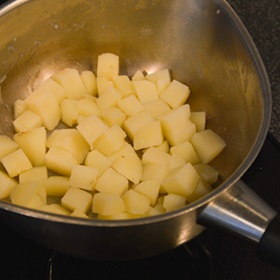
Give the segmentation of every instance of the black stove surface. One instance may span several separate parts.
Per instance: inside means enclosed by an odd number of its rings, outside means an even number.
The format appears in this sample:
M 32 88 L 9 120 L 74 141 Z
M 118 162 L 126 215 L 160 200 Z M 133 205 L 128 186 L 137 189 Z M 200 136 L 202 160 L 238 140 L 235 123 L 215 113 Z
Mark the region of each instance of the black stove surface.
M 108 262 L 84 260 L 64 255 L 42 247 L 19 235 L 5 225 L 0 223 L 1 235 L 1 247 L 0 262 L 1 268 L 0 279 L 9 280 L 42 280 L 79 279 L 85 280 L 90 279 L 128 279 L 133 280 L 169 278 L 179 280 L 196 280 L 200 279 L 207 280 L 280 280 L 280 269 L 263 262 L 256 257 L 256 245 L 237 239 L 227 234 L 209 229 L 193 240 L 175 249 L 158 256 L 135 261 L 117 262 Z M 273 207 L 280 212 L 280 145 L 274 138 L 269 134 L 259 155 L 254 163 L 242 179 L 257 193 L 261 196 Z

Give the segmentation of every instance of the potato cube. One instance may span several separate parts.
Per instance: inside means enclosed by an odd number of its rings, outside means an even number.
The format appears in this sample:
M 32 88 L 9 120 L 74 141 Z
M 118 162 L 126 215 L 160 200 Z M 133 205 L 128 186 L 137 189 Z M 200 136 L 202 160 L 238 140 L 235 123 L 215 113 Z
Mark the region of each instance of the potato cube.
M 18 184 L 16 180 L 10 177 L 4 172 L 0 170 L 0 183 L 1 181 L 0 188 L 0 199 L 3 199 L 9 197 L 11 192 L 14 187 Z
M 77 111 L 78 115 L 88 116 L 95 115 L 99 117 L 101 117 L 101 111 L 99 107 L 96 102 L 96 99 L 94 98 L 90 98 L 86 97 L 88 98 L 83 98 L 79 100 L 77 108 Z
M 122 197 L 122 198 L 124 202 L 126 211 L 129 213 L 134 214 L 143 214 L 149 210 L 150 204 L 150 199 L 146 197 L 146 196 L 135 191 L 131 189 L 130 188 Z
M 89 166 L 79 165 L 75 165 L 72 167 L 71 176 L 70 174 L 69 184 L 71 187 L 78 188 L 91 191 L 94 190 L 97 178 L 98 173 L 97 169 Z
M 153 216 L 162 214 L 166 212 L 165 208 L 161 205 L 157 205 L 159 204 L 155 205 L 156 206 L 148 210 L 147 215 L 148 216 Z
M 45 185 L 42 183 L 38 181 L 34 181 L 30 182 L 27 182 L 19 184 L 13 188 L 11 192 L 10 197 L 12 203 L 18 205 L 31 208 L 37 208 L 42 206 L 46 204 L 47 200 Z
M 192 193 L 187 196 L 186 197 L 188 202 L 193 202 L 203 197 L 208 194 L 213 190 L 209 184 L 202 179 L 199 179 L 198 183 L 196 187 Z
M 0 153 L 0 159 L 9 154 L 13 152 L 18 149 L 18 145 L 16 141 L 15 141 L 9 137 L 5 135 L 0 135 L 0 148 L 1 146 Z
M 69 188 L 61 199 L 61 205 L 65 207 L 71 211 L 75 211 L 73 210 L 78 209 L 81 211 L 85 213 L 87 213 L 91 206 L 92 202 L 92 195 L 88 192 L 84 190 L 77 188 Z
M 48 169 L 52 171 L 61 175 L 67 176 L 71 176 L 72 167 L 77 164 L 79 164 L 78 160 L 75 157 L 72 153 L 62 148 L 58 147 L 50 147 L 50 148 L 46 154 L 46 165 Z
M 170 160 L 170 154 L 160 149 L 154 147 L 150 147 L 143 153 L 142 158 L 142 163 L 143 165 L 150 164 L 158 163 L 159 164 L 164 164 L 168 165 Z
M 197 133 L 199 131 L 205 130 L 206 120 L 206 112 L 202 111 L 200 112 L 191 112 L 190 117 L 191 122 L 195 124 L 196 128 Z
M 145 103 L 143 105 L 146 111 L 151 114 L 152 117 L 156 119 L 163 114 L 168 112 L 172 109 L 161 99 L 157 99 L 157 100 L 151 102 Z
M 86 89 L 88 94 L 92 96 L 96 96 L 97 94 L 97 85 L 96 78 L 93 72 L 88 70 L 86 70 L 81 72 L 80 77 Z
M 184 159 L 186 163 L 189 162 L 192 164 L 196 164 L 200 163 L 200 160 L 195 151 L 192 145 L 189 141 L 185 141 L 185 142 L 178 144 L 170 148 L 170 152 L 172 156 L 172 154 L 177 154 L 179 155 Z
M 169 151 L 170 147 L 168 142 L 169 141 L 165 140 L 164 141 L 162 144 L 155 146 L 154 147 L 167 153 L 169 153 Z
M 97 104 L 103 113 L 106 110 L 117 106 L 119 100 L 121 100 L 121 95 L 118 90 L 112 87 L 110 87 L 108 88 L 102 92 L 102 94 L 96 99 Z
M 60 105 L 61 109 L 61 121 L 65 124 L 70 127 L 72 127 L 78 123 L 78 106 L 79 100 L 73 99 L 69 99 L 67 98 L 63 100 Z
M 3 165 L 10 177 L 12 177 L 12 178 L 17 176 L 23 172 L 32 168 L 33 167 L 30 161 L 22 149 L 19 149 L 7 155 L 1 159 L 1 161 Z
M 168 69 L 162 69 L 157 71 L 146 75 L 146 79 L 150 81 L 155 83 L 156 84 L 159 80 L 163 80 L 167 82 L 168 83 L 172 82 L 171 81 L 170 72 Z
M 113 81 L 115 86 L 118 90 L 121 93 L 122 97 L 126 97 L 130 95 L 135 94 L 135 90 L 133 85 L 131 81 L 127 75 L 121 75 L 113 77 Z
M 210 129 L 206 129 L 208 130 L 201 131 L 194 134 L 191 140 L 191 142 L 196 152 L 202 163 L 208 163 L 210 162 L 222 152 L 226 145 L 225 141 L 216 133 L 212 130 Z
M 14 128 L 16 132 L 24 132 L 29 130 L 35 128 L 41 127 L 43 123 L 41 117 L 37 114 L 27 109 L 13 121 Z
M 96 184 L 95 189 L 100 192 L 111 193 L 117 194 L 121 196 L 124 192 L 128 190 L 129 185 L 128 183 L 128 179 L 116 171 L 112 168 L 108 168 L 97 180 Z
M 168 86 L 161 94 L 160 97 L 172 108 L 176 108 L 184 104 L 187 100 L 190 94 L 190 90 L 188 86 L 176 80 L 173 80 Z
M 131 80 L 134 81 L 138 81 L 145 80 L 145 77 L 142 71 L 141 70 L 137 70 L 133 76 L 132 76 Z
M 79 218 L 84 218 L 89 219 L 89 216 L 84 213 L 84 212 L 79 209 L 75 209 L 70 215 L 71 216 Z
M 17 99 L 14 103 L 14 119 L 18 118 L 26 109 L 27 111 L 27 106 L 25 101 L 23 100 L 18 99 L 18 101 Z
M 119 100 L 119 101 L 117 105 L 126 115 L 127 116 L 129 117 L 142 111 L 144 111 L 144 107 L 141 102 L 137 99 L 135 95 L 131 95 Z
M 118 125 L 122 127 L 126 118 L 126 114 L 122 112 L 119 108 L 115 107 L 111 108 L 110 108 L 103 112 L 102 117 L 103 119 L 109 126 Z
M 93 167 L 93 168 L 97 169 L 98 173 L 97 175 L 98 177 L 102 175 L 105 170 L 111 166 L 112 162 L 112 160 L 96 150 L 91 150 L 87 155 L 84 164 L 87 166 Z
M 166 210 L 168 212 L 181 208 L 186 205 L 186 197 L 179 195 L 171 193 L 164 197 L 163 206 Z
M 93 149 L 95 149 L 99 151 L 106 156 L 108 156 L 122 147 L 125 141 L 126 135 L 126 134 L 119 125 L 114 125 L 107 129 L 93 144 Z
M 217 170 L 211 166 L 207 164 L 201 163 L 202 164 L 198 164 L 194 165 L 194 167 L 202 179 L 206 182 L 211 185 L 215 183 L 217 181 L 218 177 L 219 174 Z
M 72 213 L 69 210 L 62 206 L 63 205 L 53 203 L 53 204 L 44 205 L 40 207 L 37 207 L 37 209 L 43 211 L 48 212 L 53 214 L 64 215 L 69 215 Z
M 125 205 L 122 198 L 119 195 L 110 193 L 98 193 L 93 196 L 92 207 L 92 212 L 95 213 L 106 216 L 109 215 L 117 215 L 121 214 L 125 212 Z
M 39 128 L 35 128 L 29 131 L 24 132 L 15 134 L 14 137 L 14 141 L 17 142 L 18 146 L 22 149 L 29 159 L 33 166 L 40 166 L 45 165 L 46 145 L 46 141 L 47 135 L 46 130 L 43 126 Z
M 153 146 L 160 145 L 164 140 L 160 121 L 155 121 L 148 124 L 141 128 L 135 133 L 133 141 L 134 149 L 138 150 L 146 148 Z
M 170 171 L 166 177 L 162 180 L 162 185 L 164 189 L 165 189 L 167 193 L 171 193 L 183 196 L 187 196 L 193 192 L 197 184 L 199 179 L 199 175 L 198 174 L 194 168 L 190 163 L 186 163 L 186 164 Z
M 146 80 L 141 81 L 137 81 L 133 80 L 132 83 L 135 89 L 137 98 L 138 98 L 141 103 L 145 103 L 153 101 L 158 99 L 159 97 L 157 90 L 157 89 L 154 83 Z
M 19 183 L 23 183 L 33 181 L 38 181 L 43 183 L 47 180 L 48 176 L 48 172 L 46 166 L 38 166 L 30 169 L 19 174 Z
M 154 180 L 148 180 L 140 182 L 138 185 L 135 186 L 133 190 L 139 193 L 144 195 L 149 198 L 150 202 L 151 205 L 154 206 L 157 200 L 159 193 L 160 188 L 160 184 L 158 181 Z
M 52 76 L 53 79 L 57 82 L 64 87 L 65 91 L 66 97 L 70 99 L 79 99 L 81 98 L 88 93 L 78 71 L 78 70 L 71 68 L 66 68 Z
M 110 80 L 104 77 L 98 77 L 96 78 L 97 86 L 98 96 L 101 96 L 107 89 L 111 88 L 115 88 L 113 81 Z
M 161 92 L 165 92 L 164 91 L 170 84 L 171 83 L 166 80 L 158 80 L 156 83 L 157 90 L 159 94 L 159 96 L 163 93 Z
M 114 79 L 112 78 L 119 75 L 119 58 L 117 55 L 110 53 L 104 53 L 100 55 L 99 54 L 97 61 L 97 77 L 104 77 L 110 80 Z
M 95 140 L 103 133 L 107 130 L 108 126 L 98 117 L 94 115 L 93 115 L 89 117 L 88 117 L 84 120 L 76 127 L 77 129 L 82 135 L 90 146 L 92 149 L 92 146 Z
M 46 181 L 45 185 L 46 189 L 46 192 L 48 196 L 63 196 L 69 188 L 70 187 L 69 182 L 69 177 L 63 176 L 50 176 Z
M 178 167 L 179 167 L 183 166 L 186 162 L 182 156 L 176 153 L 172 153 L 170 157 L 169 165 L 168 166 L 168 170 L 170 171 Z

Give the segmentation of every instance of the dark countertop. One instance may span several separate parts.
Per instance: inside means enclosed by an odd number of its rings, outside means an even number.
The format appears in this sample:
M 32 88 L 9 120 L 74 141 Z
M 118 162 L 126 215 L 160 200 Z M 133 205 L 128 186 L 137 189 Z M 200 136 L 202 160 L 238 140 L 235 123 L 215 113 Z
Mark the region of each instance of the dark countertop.
M 271 118 L 270 131 L 277 140 L 280 141 L 280 19 L 280 0 L 229 0 L 227 1 L 238 15 L 247 29 L 253 40 L 263 60 L 270 80 L 272 96 L 272 113 Z

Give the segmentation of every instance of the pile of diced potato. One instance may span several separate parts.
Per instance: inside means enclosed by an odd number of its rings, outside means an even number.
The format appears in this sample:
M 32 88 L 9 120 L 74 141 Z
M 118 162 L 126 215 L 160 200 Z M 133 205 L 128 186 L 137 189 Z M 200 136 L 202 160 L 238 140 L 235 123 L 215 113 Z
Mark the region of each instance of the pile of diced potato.
M 13 204 L 54 213 L 87 218 L 110 219 L 129 219 L 155 215 L 178 209 L 198 199 L 211 191 L 211 187 L 217 180 L 219 172 L 208 164 L 221 153 L 225 146 L 225 141 L 211 129 L 206 129 L 206 112 L 192 112 L 187 101 L 191 91 L 188 86 L 171 78 L 169 70 L 165 69 L 152 73 L 145 73 L 139 70 L 131 77 L 119 74 L 119 57 L 111 53 L 105 53 L 98 56 L 96 74 L 89 70 L 79 73 L 77 69 L 67 68 L 49 78 L 24 100 L 17 100 L 14 104 L 14 124 L 15 133 L 13 138 L 0 134 L 0 160 L 2 165 L 0 169 L 0 199 L 8 200 Z

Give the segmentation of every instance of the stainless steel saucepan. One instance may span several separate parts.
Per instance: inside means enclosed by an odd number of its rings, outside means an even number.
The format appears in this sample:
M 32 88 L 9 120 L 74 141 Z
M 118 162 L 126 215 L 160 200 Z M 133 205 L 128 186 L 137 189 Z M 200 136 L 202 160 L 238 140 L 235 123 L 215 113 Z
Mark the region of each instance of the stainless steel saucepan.
M 223 153 L 212 164 L 221 173 L 221 183 L 210 194 L 179 210 L 157 216 L 132 220 L 119 220 L 115 221 L 91 220 L 49 214 L 16 206 L 3 201 L 0 202 L 0 218 L 21 234 L 45 246 L 67 254 L 83 258 L 105 260 L 119 260 L 143 258 L 169 250 L 197 236 L 208 226 L 229 231 L 257 243 L 260 256 L 278 265 L 280 261 L 280 228 L 277 213 L 251 191 L 240 179 L 256 157 L 261 148 L 266 136 L 270 121 L 271 103 L 270 86 L 264 66 L 255 45 L 238 17 L 224 0 L 122 0 L 118 1 L 112 0 L 18 0 L 9 2 L 0 8 L 0 84 L 1 88 L 0 123 L 1 134 L 12 135 L 13 103 L 16 99 L 25 97 L 36 87 L 54 73 L 68 66 L 81 70 L 88 69 L 96 70 L 97 55 L 107 52 L 118 54 L 121 60 L 121 73 L 131 75 L 139 69 L 150 72 L 169 67 L 173 77 L 189 85 L 192 92 L 190 102 L 193 110 L 205 110 L 207 114 L 207 125 L 225 139 L 227 146 Z

